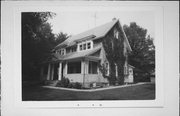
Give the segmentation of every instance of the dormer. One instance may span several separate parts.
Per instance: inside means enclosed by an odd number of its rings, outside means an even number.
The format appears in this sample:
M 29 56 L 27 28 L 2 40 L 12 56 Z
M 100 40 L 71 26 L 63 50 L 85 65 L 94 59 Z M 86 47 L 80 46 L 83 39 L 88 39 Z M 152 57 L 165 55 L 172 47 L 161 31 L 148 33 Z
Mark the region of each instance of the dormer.
M 77 44 L 77 50 L 78 52 L 81 51 L 93 49 L 93 41 L 91 40 L 87 41 L 84 41 Z
M 61 49 L 56 50 L 56 54 L 63 55 L 67 54 L 66 53 L 66 49 L 65 48 L 61 48 Z

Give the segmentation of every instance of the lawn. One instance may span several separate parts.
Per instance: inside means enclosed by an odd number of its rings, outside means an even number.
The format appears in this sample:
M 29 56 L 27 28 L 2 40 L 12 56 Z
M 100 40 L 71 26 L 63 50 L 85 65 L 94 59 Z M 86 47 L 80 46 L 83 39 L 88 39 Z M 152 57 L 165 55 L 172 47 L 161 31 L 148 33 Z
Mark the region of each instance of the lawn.
M 84 92 L 76 91 L 60 90 L 54 89 L 44 88 L 36 86 L 32 87 L 23 87 L 22 94 L 22 100 L 25 101 L 50 101 L 71 100 L 150 100 L 155 99 L 155 84 L 154 84 L 148 83 L 150 84 L 146 84 L 140 85 L 127 87 L 123 88 L 119 88 L 107 90 L 90 92 L 82 91 Z

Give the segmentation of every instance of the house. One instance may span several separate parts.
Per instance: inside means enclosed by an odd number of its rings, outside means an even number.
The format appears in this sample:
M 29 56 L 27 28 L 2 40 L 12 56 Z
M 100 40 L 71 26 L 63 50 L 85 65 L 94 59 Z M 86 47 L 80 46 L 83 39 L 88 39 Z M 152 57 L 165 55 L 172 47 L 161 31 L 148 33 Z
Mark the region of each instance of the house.
M 121 33 L 124 41 L 123 40 L 124 49 L 123 51 L 126 56 L 125 58 L 126 58 L 124 66 L 125 82 L 128 83 L 132 83 L 133 81 L 133 68 L 128 63 L 127 57 L 128 53 L 132 51 L 130 45 L 126 36 L 120 23 L 118 19 L 113 19 L 112 21 L 103 25 L 97 27 L 76 35 L 70 37 L 66 40 L 55 47 L 52 51 L 53 52 L 51 57 L 49 57 L 42 67 L 41 71 L 41 75 L 43 80 L 60 80 L 64 77 L 69 79 L 71 83 L 76 82 L 77 82 L 81 83 L 84 87 L 88 87 L 91 85 L 89 84 L 98 83 L 109 83 L 107 78 L 103 77 L 102 73 L 99 68 L 99 64 L 100 65 L 104 64 L 107 70 L 106 75 L 110 75 L 110 68 L 109 63 L 106 57 L 106 53 L 103 46 L 102 41 L 106 36 L 117 38 L 115 39 L 119 39 Z

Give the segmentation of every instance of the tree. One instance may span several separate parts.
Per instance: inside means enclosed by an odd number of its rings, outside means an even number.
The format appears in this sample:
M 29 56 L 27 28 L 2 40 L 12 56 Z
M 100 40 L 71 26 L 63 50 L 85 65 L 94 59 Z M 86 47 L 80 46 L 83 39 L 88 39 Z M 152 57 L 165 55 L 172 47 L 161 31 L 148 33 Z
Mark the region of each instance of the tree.
M 57 34 L 55 40 L 56 45 L 63 42 L 69 37 L 71 37 L 66 34 L 62 32 L 61 32 Z
M 38 66 L 42 59 L 43 58 L 49 53 L 50 53 L 50 49 L 52 49 L 54 36 L 52 33 L 51 27 L 50 24 L 47 23 L 48 18 L 52 18 L 55 14 L 50 12 L 29 12 L 27 13 L 22 13 L 22 68 L 23 80 L 31 80 L 37 78 L 37 77 L 39 73 L 39 68 Z
M 26 13 L 22 13 L 22 68 L 23 80 L 35 80 L 39 79 L 40 69 L 40 63 L 45 60 L 48 56 L 51 56 L 51 52 L 54 47 L 61 42 L 68 38 L 68 35 L 61 32 L 59 33 L 57 37 L 52 32 L 52 28 L 51 24 L 47 22 L 49 18 L 53 18 L 55 15 L 55 13 L 49 12 L 30 12 Z
M 150 75 L 153 71 L 154 73 L 155 67 L 155 47 L 153 42 L 153 38 L 150 37 L 150 35 L 147 35 L 147 30 L 139 26 L 134 22 L 130 23 L 130 26 L 126 25 L 123 26 L 124 30 L 129 41 L 130 45 L 132 49 L 132 53 L 129 56 L 129 63 L 142 71 L 145 76 L 145 74 Z

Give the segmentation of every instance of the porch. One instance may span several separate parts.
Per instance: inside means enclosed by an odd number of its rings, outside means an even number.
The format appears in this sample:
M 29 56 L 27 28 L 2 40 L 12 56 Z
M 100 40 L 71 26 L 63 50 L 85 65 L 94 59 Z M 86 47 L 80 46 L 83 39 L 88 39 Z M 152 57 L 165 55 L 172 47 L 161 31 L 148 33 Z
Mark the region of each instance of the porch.
M 82 58 L 77 59 L 69 60 L 57 62 L 51 62 L 42 66 L 41 70 L 41 74 L 42 80 L 60 80 L 64 77 L 69 79 L 71 83 L 76 82 L 78 82 L 82 84 L 84 87 L 88 87 L 91 83 L 107 83 L 108 81 L 107 79 L 103 77 L 100 71 L 98 66 L 100 62 L 100 60 L 98 59 Z

